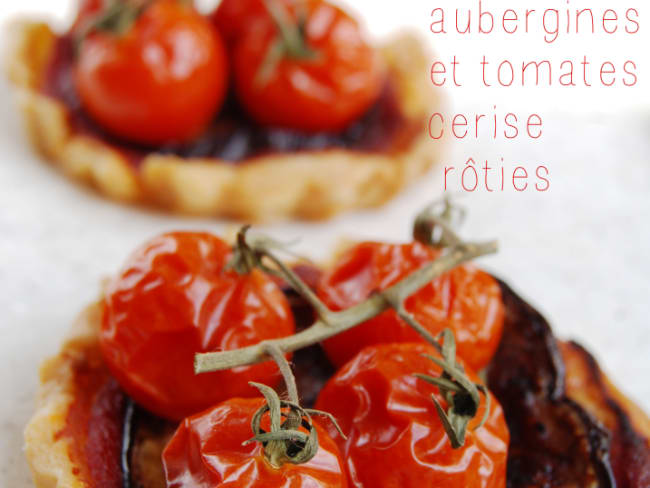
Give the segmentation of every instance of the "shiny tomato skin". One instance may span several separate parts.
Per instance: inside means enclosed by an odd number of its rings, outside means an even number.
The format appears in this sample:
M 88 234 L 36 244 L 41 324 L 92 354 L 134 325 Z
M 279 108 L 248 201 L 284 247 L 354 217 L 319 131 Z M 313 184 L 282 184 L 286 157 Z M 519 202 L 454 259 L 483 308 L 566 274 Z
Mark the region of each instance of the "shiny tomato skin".
M 89 34 L 81 44 L 74 72 L 76 88 L 84 108 L 92 118 L 107 130 L 118 137 L 145 145 L 157 145 L 190 140 L 199 134 L 220 108 L 225 97 L 228 80 L 228 64 L 223 42 L 210 22 L 192 8 L 174 0 L 157 0 L 138 17 L 131 29 L 122 35 L 97 31 Z
M 198 375 L 194 375 L 193 362 L 195 353 L 239 348 L 265 340 L 290 335 L 295 331 L 294 321 L 286 298 L 272 279 L 258 270 L 242 275 L 223 269 L 230 255 L 230 247 L 216 236 L 204 233 L 177 232 L 163 235 L 151 240 L 133 254 L 120 274 L 110 282 L 105 293 L 103 321 L 100 334 L 100 345 L 106 362 L 123 389 L 137 402 L 155 414 L 177 421 L 233 396 L 256 396 L 260 392 L 248 386 L 248 380 L 273 385 L 279 379 L 277 367 L 271 362 L 224 371 Z
M 212 488 L 217 486 L 225 488 L 268 488 L 275 487 L 298 488 L 344 488 L 348 487 L 343 464 L 337 446 L 326 431 L 315 421 L 320 446 L 317 454 L 311 461 L 300 465 L 286 464 L 278 469 L 271 466 L 264 457 L 261 444 L 257 443 L 242 446 L 243 442 L 253 437 L 249 420 L 264 402 L 259 399 L 232 398 L 207 411 L 184 420 L 164 450 L 163 459 L 168 488 Z M 269 429 L 267 415 L 262 425 L 265 430 Z
M 211 20 L 220 33 L 227 45 L 233 45 L 247 30 L 254 29 L 262 23 L 267 23 L 271 21 L 264 0 L 222 0 L 210 16 Z M 281 1 L 286 5 L 290 5 L 290 0 L 274 0 Z
M 504 309 L 498 284 L 491 276 L 471 265 L 462 265 L 435 280 L 413 295 L 405 303 L 406 309 L 428 330 L 434 335 L 449 326 L 455 333 L 459 356 L 476 371 L 485 367 L 498 347 L 503 325 Z M 404 244 L 365 242 L 353 247 L 343 255 L 330 271 L 324 274 L 318 288 L 318 296 L 333 310 L 343 310 L 362 301 L 374 293 L 385 289 L 439 256 L 440 251 L 416 242 Z M 376 317 L 344 333 L 325 341 L 324 346 L 329 358 L 338 366 L 343 365 L 365 346 L 380 343 L 422 341 L 421 337 L 399 318 L 393 310 L 388 310 Z
M 491 410 L 486 424 L 478 430 L 473 430 L 484 413 L 485 405 L 484 396 L 476 418 L 470 424 L 464 446 L 454 450 L 443 428 L 431 397 L 434 393 L 445 409 L 445 403 L 437 388 L 412 375 L 417 372 L 439 377 L 441 369 L 427 358 L 421 356 L 425 353 L 440 357 L 430 345 L 418 343 L 394 343 L 367 347 L 335 374 L 320 393 L 316 407 L 334 415 L 348 439 L 344 440 L 331 429 L 330 433 L 338 443 L 350 477 L 349 484 L 358 488 L 419 488 L 423 487 L 460 488 L 505 488 L 507 454 L 509 435 L 502 409 L 495 398 L 491 396 Z M 471 380 L 478 381 L 476 374 L 467 371 Z
M 276 126 L 300 130 L 306 132 L 339 131 L 362 116 L 377 99 L 384 85 L 385 71 L 379 53 L 366 42 L 356 21 L 339 8 L 321 0 L 311 0 L 304 2 L 306 11 L 305 38 L 307 46 L 315 52 L 313 58 L 301 59 L 284 56 L 269 73 L 268 77 L 260 79 L 260 74 L 270 46 L 278 40 L 278 28 L 270 22 L 245 31 L 236 44 L 232 53 L 232 58 L 235 87 L 240 102 L 255 121 L 266 126 Z

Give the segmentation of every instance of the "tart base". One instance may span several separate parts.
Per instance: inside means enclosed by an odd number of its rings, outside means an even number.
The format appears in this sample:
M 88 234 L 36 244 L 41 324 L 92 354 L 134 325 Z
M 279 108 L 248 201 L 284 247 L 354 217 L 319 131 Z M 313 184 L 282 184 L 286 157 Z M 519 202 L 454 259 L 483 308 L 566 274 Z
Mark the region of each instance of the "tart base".
M 259 156 L 235 165 L 212 158 L 182 158 L 177 156 L 150 154 L 136 167 L 117 149 L 101 139 L 77 132 L 70 123 L 68 109 L 58 100 L 39 92 L 38 85 L 56 40 L 56 34 L 45 23 L 21 22 L 12 26 L 8 73 L 18 92 L 18 97 L 32 144 L 54 165 L 70 178 L 85 183 L 111 199 L 154 206 L 184 214 L 225 217 L 257 222 L 289 218 L 312 220 L 324 219 L 347 210 L 375 207 L 385 203 L 428 170 L 440 157 L 440 144 L 430 140 L 425 129 L 430 112 L 440 103 L 439 94 L 430 84 L 426 76 L 429 58 L 421 42 L 410 34 L 400 35 L 380 48 L 395 86 L 400 110 L 410 120 L 422 120 L 422 131 L 402 149 L 385 153 L 374 153 L 336 148 Z

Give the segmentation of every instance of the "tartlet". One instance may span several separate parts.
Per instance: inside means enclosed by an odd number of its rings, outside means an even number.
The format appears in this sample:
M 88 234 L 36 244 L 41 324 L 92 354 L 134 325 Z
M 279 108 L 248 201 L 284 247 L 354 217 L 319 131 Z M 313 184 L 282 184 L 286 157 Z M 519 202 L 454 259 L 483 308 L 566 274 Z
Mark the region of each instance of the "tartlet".
M 645 486 L 650 478 L 650 419 L 614 387 L 589 353 L 575 343 L 556 340 L 542 316 L 520 298 L 506 284 L 500 283 L 506 314 L 503 337 L 498 351 L 486 372 L 489 386 L 503 407 L 511 434 L 508 463 L 508 486 L 578 486 L 582 487 Z M 70 336 L 57 356 L 45 362 L 41 369 L 41 385 L 37 409 L 25 432 L 26 453 L 38 488 L 92 488 L 101 486 L 163 488 L 165 484 L 160 455 L 174 428 L 173 424 L 159 419 L 134 406 L 120 390 L 101 359 L 98 337 L 102 314 L 100 304 L 92 304 L 80 315 Z M 310 386 L 302 391 L 306 401 L 313 399 L 313 395 L 333 372 L 323 354 L 312 348 L 294 357 L 294 362 L 310 371 L 309 380 L 297 382 Z M 304 306 L 292 296 L 295 313 Z
M 227 153 L 241 143 L 230 136 L 231 148 L 205 146 L 201 141 L 189 147 L 163 148 L 153 151 L 120 142 L 105 134 L 84 116 L 68 86 L 61 87 L 56 78 L 70 61 L 72 41 L 54 33 L 47 24 L 27 21 L 13 24 L 8 67 L 9 77 L 16 89 L 31 141 L 42 154 L 68 177 L 87 184 L 111 199 L 154 206 L 179 213 L 260 221 L 287 218 L 324 219 L 346 210 L 378 206 L 386 202 L 428 170 L 439 159 L 440 145 L 430 140 L 425 129 L 430 112 L 441 102 L 426 76 L 429 56 L 419 40 L 409 34 L 400 35 L 379 48 L 388 70 L 386 86 L 379 100 L 366 116 L 344 134 L 308 136 L 282 131 L 263 133 L 264 146 L 237 153 L 234 163 Z M 245 133 L 244 146 L 259 136 Z

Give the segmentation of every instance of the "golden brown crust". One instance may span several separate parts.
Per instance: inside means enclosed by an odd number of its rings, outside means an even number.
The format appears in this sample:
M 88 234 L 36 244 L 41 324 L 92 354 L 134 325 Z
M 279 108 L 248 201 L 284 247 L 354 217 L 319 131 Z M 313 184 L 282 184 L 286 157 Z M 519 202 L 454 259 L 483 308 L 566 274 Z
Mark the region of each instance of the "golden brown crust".
M 567 396 L 577 403 L 607 430 L 609 441 L 609 458 L 612 471 L 619 486 L 647 486 L 650 482 L 650 419 L 642 410 L 614 386 L 609 379 L 601 370 L 594 358 L 583 348 L 575 342 L 561 342 L 559 345 L 566 371 L 565 378 L 565 389 Z
M 68 112 L 65 106 L 54 98 L 43 95 L 36 88 L 55 40 L 55 34 L 43 23 L 24 22 L 13 26 L 12 37 L 14 44 L 9 57 L 9 77 L 18 88 L 20 103 L 31 139 L 44 156 L 69 176 L 94 187 L 108 197 L 121 201 L 150 204 L 177 212 L 196 215 L 229 217 L 254 221 L 265 221 L 281 218 L 324 219 L 346 210 L 373 207 L 383 204 L 429 169 L 439 157 L 440 145 L 430 141 L 424 129 L 430 111 L 440 100 L 425 76 L 428 60 L 420 41 L 407 34 L 396 38 L 381 49 L 396 85 L 400 107 L 406 118 L 423 121 L 422 130 L 403 151 L 387 154 L 373 154 L 337 149 L 264 156 L 237 165 L 221 164 L 214 159 L 185 159 L 174 156 L 154 155 L 146 157 L 138 170 L 119 152 L 103 141 L 75 133 L 68 121 Z
M 81 471 L 70 458 L 70 438 L 59 434 L 65 430 L 68 413 L 75 400 L 76 391 L 74 377 L 74 367 L 76 362 L 96 363 L 101 360 L 98 344 L 98 332 L 100 312 L 99 306 L 94 305 L 87 308 L 77 320 L 71 334 L 58 355 L 44 362 L 40 370 L 41 387 L 38 393 L 36 411 L 25 430 L 25 453 L 31 468 L 35 485 L 39 488 L 88 488 L 80 475 Z

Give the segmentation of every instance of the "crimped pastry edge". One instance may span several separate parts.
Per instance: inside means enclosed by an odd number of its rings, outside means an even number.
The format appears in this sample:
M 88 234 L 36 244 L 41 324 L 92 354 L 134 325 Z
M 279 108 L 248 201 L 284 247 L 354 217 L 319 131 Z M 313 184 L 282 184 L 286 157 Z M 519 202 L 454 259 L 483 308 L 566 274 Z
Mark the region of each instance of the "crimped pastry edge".
M 386 202 L 426 172 L 440 157 L 441 145 L 428 137 L 424 126 L 430 111 L 440 104 L 439 94 L 426 78 L 429 57 L 421 42 L 410 33 L 400 34 L 380 48 L 396 84 L 401 109 L 407 117 L 423 121 L 422 133 L 414 138 L 406 149 L 392 154 L 374 154 L 342 149 L 307 151 L 258 157 L 235 166 L 208 158 L 182 158 L 171 155 L 148 155 L 137 170 L 118 150 L 102 140 L 75 132 L 68 121 L 68 110 L 61 102 L 38 91 L 36 87 L 57 37 L 46 23 L 19 21 L 11 25 L 7 71 L 10 79 L 16 87 L 18 100 L 32 144 L 55 166 L 72 179 L 85 183 L 111 199 L 154 206 L 178 213 L 205 216 L 223 217 L 258 222 L 290 218 L 322 220 L 348 210 L 376 207 Z
M 24 451 L 32 473 L 34 483 L 37 488 L 89 488 L 79 475 L 79 471 L 70 457 L 70 439 L 59 434 L 64 430 L 69 410 L 75 400 L 74 365 L 80 362 L 102 361 L 99 349 L 98 335 L 101 313 L 100 304 L 93 304 L 85 309 L 76 320 L 68 338 L 57 355 L 44 361 L 39 371 L 40 385 L 36 402 L 36 410 L 26 427 L 24 433 Z

